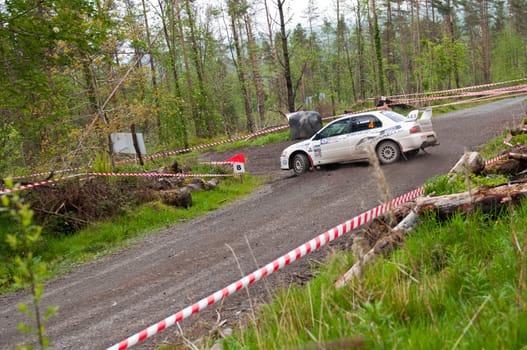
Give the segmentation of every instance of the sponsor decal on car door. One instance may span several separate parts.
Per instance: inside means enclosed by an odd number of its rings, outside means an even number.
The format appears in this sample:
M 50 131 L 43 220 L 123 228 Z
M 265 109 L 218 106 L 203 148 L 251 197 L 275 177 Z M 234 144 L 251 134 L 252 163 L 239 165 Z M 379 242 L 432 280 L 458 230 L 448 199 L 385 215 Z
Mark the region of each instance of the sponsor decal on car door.
M 349 156 L 350 145 L 349 144 L 351 127 L 349 118 L 341 120 L 330 125 L 321 132 L 320 139 L 320 152 L 319 150 L 320 157 L 316 158 L 317 150 L 314 146 L 315 158 L 315 164 L 322 164 L 339 162 L 347 159 Z

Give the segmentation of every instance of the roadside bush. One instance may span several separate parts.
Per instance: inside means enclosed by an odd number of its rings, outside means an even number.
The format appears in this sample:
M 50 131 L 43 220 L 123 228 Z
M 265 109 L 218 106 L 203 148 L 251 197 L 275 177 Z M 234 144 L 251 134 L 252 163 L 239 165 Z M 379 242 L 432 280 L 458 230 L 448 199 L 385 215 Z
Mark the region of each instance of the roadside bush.
M 23 193 L 25 200 L 29 202 L 35 213 L 35 219 L 37 223 L 45 228 L 43 236 L 56 235 L 69 235 L 96 221 L 103 221 L 113 217 L 132 205 L 151 200 L 152 196 L 148 194 L 148 189 L 143 181 L 132 180 L 125 178 L 113 179 L 99 177 L 86 179 L 75 179 L 58 183 L 50 186 L 39 186 L 30 191 Z

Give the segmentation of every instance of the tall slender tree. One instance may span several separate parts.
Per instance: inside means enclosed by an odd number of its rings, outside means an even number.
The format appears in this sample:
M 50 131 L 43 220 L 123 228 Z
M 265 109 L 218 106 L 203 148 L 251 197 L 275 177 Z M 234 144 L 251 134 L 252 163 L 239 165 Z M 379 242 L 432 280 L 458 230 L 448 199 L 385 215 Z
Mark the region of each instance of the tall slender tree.
M 257 108 L 259 120 L 261 126 L 265 125 L 265 95 L 262 78 L 259 65 L 258 58 L 257 45 L 254 37 L 251 18 L 248 12 L 248 8 L 247 6 L 244 15 L 244 19 L 247 39 L 249 59 L 250 59 L 251 69 L 255 91 L 256 92 Z
M 255 122 L 251 104 L 250 92 L 247 73 L 246 63 L 242 51 L 242 47 L 238 24 L 241 16 L 245 10 L 244 4 L 240 4 L 238 0 L 228 0 L 228 9 L 231 22 L 231 31 L 233 38 L 233 43 L 236 54 L 236 68 L 243 98 L 247 123 L 246 125 L 248 130 L 252 132 L 255 130 Z
M 172 100 L 176 102 L 172 103 L 171 102 L 168 114 L 173 115 L 179 124 L 177 130 L 180 131 L 183 147 L 188 148 L 189 144 L 189 137 L 187 127 L 187 121 L 185 117 L 185 110 L 183 105 L 182 90 L 179 80 L 180 72 L 179 74 L 178 63 L 179 58 L 176 46 L 179 31 L 178 20 L 176 16 L 176 3 L 172 0 L 165 1 L 163 0 L 158 0 L 158 4 L 160 9 L 160 14 L 164 37 L 167 50 L 169 65 L 168 69 L 171 73 L 173 90 L 173 96 Z
M 285 80 L 287 95 L 287 108 L 289 112 L 295 112 L 295 96 L 293 88 L 292 77 L 290 63 L 289 49 L 288 44 L 288 38 L 286 29 L 286 25 L 284 13 L 284 5 L 287 0 L 276 0 L 276 2 L 279 14 L 280 24 L 280 34 L 282 53 L 282 61 L 283 71 Z

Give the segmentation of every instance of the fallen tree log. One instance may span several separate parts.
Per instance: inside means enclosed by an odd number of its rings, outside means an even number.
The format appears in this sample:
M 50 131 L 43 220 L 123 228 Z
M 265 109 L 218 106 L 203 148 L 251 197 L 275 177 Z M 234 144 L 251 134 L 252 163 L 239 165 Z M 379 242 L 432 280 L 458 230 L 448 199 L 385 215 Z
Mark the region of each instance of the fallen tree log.
M 365 267 L 374 263 L 380 254 L 386 254 L 391 251 L 403 241 L 405 236 L 412 230 L 417 221 L 418 217 L 427 211 L 432 211 L 437 213 L 440 218 L 445 218 L 459 212 L 468 213 L 472 212 L 477 209 L 481 209 L 484 212 L 488 212 L 502 208 L 505 205 L 510 205 L 515 204 L 527 196 L 527 182 L 518 182 L 492 187 L 480 187 L 473 190 L 461 193 L 432 197 L 422 197 L 418 198 L 412 203 L 413 208 L 409 213 L 397 226 L 393 228 L 389 234 L 380 238 L 370 250 L 356 261 L 352 267 L 334 283 L 336 288 L 341 288 L 348 282 L 353 279 L 362 276 Z
M 484 173 L 488 175 L 491 174 L 514 175 L 518 174 L 520 172 L 525 169 L 525 165 L 522 165 L 523 162 L 517 159 L 512 159 L 501 159 L 494 162 L 485 166 Z
M 513 204 L 517 203 L 527 195 L 527 183 L 521 182 L 502 185 L 494 187 L 480 187 L 467 192 L 433 197 L 422 197 L 416 199 L 416 210 L 419 215 L 426 211 L 432 211 L 437 213 L 440 218 L 445 218 L 459 212 L 470 213 L 477 209 L 480 209 L 485 212 L 489 212 L 493 210 L 499 209 L 504 205 Z
M 526 125 L 524 125 L 516 129 L 511 130 L 510 133 L 513 136 L 515 136 L 527 133 L 527 129 Z
M 477 174 L 481 172 L 485 167 L 485 162 L 483 158 L 480 153 L 476 152 L 465 152 L 462 156 L 454 166 L 448 173 L 452 173 L 467 172 Z
M 382 253 L 387 253 L 390 251 L 402 241 L 407 232 L 411 231 L 417 221 L 418 217 L 415 211 L 410 211 L 410 213 L 393 229 L 391 233 L 378 240 L 372 248 L 361 258 L 343 275 L 334 283 L 336 288 L 341 288 L 348 282 L 354 278 L 362 276 L 363 272 L 365 266 L 374 263 L 376 260 L 378 255 Z
M 509 154 L 508 154 L 510 158 L 520 160 L 527 160 L 527 154 L 518 152 L 509 152 Z

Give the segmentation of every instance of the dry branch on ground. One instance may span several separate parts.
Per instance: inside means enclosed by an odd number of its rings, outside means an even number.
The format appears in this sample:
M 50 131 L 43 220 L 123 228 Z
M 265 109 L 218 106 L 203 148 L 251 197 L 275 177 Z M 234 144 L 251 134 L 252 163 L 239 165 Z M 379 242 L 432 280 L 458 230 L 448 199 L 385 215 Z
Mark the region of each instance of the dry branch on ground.
M 471 213 L 477 210 L 487 213 L 497 211 L 506 206 L 517 204 L 527 196 L 527 179 L 519 179 L 495 187 L 483 186 L 465 192 L 432 197 L 420 197 L 397 208 L 398 218 L 405 217 L 397 226 L 389 229 L 389 233 L 385 233 L 387 224 L 382 225 L 382 220 L 376 220 L 364 230 L 364 236 L 370 239 L 374 238 L 373 247 L 364 254 L 356 256 L 354 265 L 335 282 L 335 287 L 340 288 L 351 280 L 363 276 L 365 266 L 374 263 L 379 255 L 389 253 L 404 241 L 406 235 L 411 231 L 421 215 L 427 212 L 434 212 L 440 220 L 449 217 L 456 213 Z M 465 153 L 450 172 L 463 172 L 504 173 L 516 175 L 527 169 L 527 150 L 525 146 L 515 147 L 514 152 L 507 152 L 505 157 L 483 168 L 481 156 L 474 152 Z M 355 256 L 358 248 L 352 247 Z M 356 244 L 362 244 L 359 239 Z M 360 247 L 362 252 L 365 247 Z

